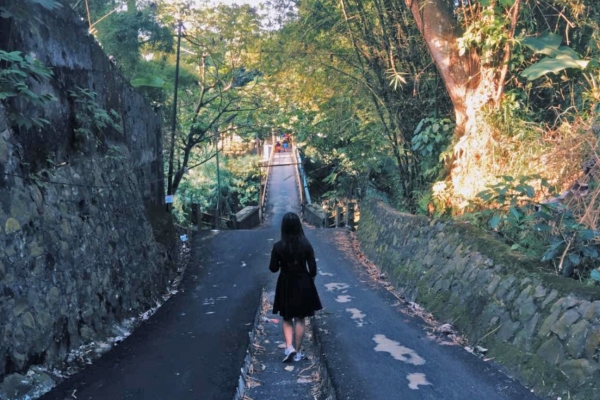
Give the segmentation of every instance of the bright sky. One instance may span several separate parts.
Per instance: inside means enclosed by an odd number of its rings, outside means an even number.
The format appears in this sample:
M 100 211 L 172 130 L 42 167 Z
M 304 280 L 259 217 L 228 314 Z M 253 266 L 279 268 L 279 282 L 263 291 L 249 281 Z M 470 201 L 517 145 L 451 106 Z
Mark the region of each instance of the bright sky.
M 197 3 L 205 3 L 205 2 L 217 4 L 219 3 L 227 5 L 231 5 L 235 4 L 239 5 L 248 4 L 252 6 L 256 6 L 265 1 L 263 0 L 207 0 L 196 0 Z
M 242 5 L 247 4 L 251 6 L 256 7 L 262 3 L 263 4 L 268 0 L 194 0 L 195 3 L 199 5 L 213 4 L 215 5 L 219 4 L 223 4 L 229 6 L 236 4 L 237 5 Z M 268 9 L 265 10 L 263 9 L 261 14 L 264 14 L 261 16 L 266 17 L 271 16 L 270 20 L 276 20 L 275 16 L 272 14 L 272 10 Z M 269 25 L 266 29 L 276 29 L 276 24 L 273 26 Z M 165 1 L 171 1 L 167 0 Z
M 239 4 L 238 5 L 248 4 L 252 6 L 256 6 L 263 2 L 262 0 L 220 0 L 218 1 L 212 1 L 215 3 L 221 3 L 227 5 Z

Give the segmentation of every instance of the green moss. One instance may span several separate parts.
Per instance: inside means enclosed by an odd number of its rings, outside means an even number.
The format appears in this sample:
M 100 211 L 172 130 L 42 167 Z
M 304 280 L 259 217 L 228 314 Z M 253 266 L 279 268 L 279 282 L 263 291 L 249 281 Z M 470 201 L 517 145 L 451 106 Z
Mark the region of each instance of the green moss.
M 522 381 L 526 386 L 530 387 L 539 395 L 551 397 L 565 395 L 569 392 L 569 387 L 572 385 L 568 378 L 563 374 L 554 366 L 550 365 L 538 356 L 534 354 L 522 352 L 516 347 L 501 341 L 490 335 L 482 345 L 490 349 L 489 355 L 502 365 L 511 373 L 519 376 Z M 569 398 L 573 399 L 586 400 L 595 398 L 598 389 L 592 385 L 588 386 L 579 386 L 575 397 L 571 392 Z
M 450 232 L 458 234 L 461 239 L 472 249 L 488 257 L 493 261 L 495 265 L 501 265 L 506 269 L 505 274 L 513 274 L 521 278 L 526 277 L 539 278 L 545 286 L 554 288 L 563 293 L 572 293 L 583 299 L 591 301 L 600 300 L 600 288 L 591 286 L 586 286 L 575 280 L 571 279 L 565 279 L 547 271 L 541 262 L 510 250 L 508 245 L 494 238 L 488 233 L 478 228 L 464 224 L 454 224 L 446 225 Z
M 538 283 L 549 289 L 556 289 L 560 298 L 571 293 L 579 298 L 592 301 L 600 299 L 600 288 L 586 286 L 574 280 L 559 277 L 545 267 L 541 262 L 510 250 L 509 246 L 476 227 L 457 223 L 445 223 L 443 231 L 438 231 L 435 224 L 424 218 L 401 214 L 382 204 L 371 203 L 362 207 L 363 221 L 359 235 L 362 247 L 376 256 L 371 259 L 379 265 L 396 287 L 404 289 L 410 295 L 416 295 L 416 301 L 441 322 L 450 322 L 473 343 L 485 337 L 479 344 L 490 349 L 489 355 L 505 369 L 542 395 L 564 395 L 572 384 L 556 366 L 550 365 L 538 356 L 522 350 L 516 345 L 503 342 L 490 332 L 499 325 L 488 325 L 493 317 L 505 312 L 518 312 L 518 305 L 505 304 L 494 295 L 487 292 L 494 277 L 503 282 L 511 275 L 516 282 L 507 286 L 503 298 L 507 297 L 510 291 L 515 291 L 513 298 L 520 294 L 525 298 L 534 294 Z M 578 386 L 576 399 L 594 399 L 594 382 L 590 380 L 585 386 Z M 446 291 L 433 289 L 437 278 L 462 286 Z M 474 268 L 479 273 L 472 282 L 463 281 L 461 277 Z M 534 334 L 529 345 L 536 350 L 541 344 L 541 338 Z M 547 312 L 541 312 L 540 322 L 547 318 Z M 478 262 L 479 256 L 471 257 L 478 252 L 484 258 Z M 484 262 L 486 258 L 492 259 L 493 265 Z M 394 245 L 391 251 L 387 248 Z
M 8 162 L 9 155 L 9 151 L 8 146 L 5 139 L 4 138 L 0 138 L 0 163 L 4 164 Z
M 5 230 L 6 234 L 11 234 L 20 230 L 21 230 L 21 227 L 18 221 L 14 218 L 8 218 L 5 224 Z

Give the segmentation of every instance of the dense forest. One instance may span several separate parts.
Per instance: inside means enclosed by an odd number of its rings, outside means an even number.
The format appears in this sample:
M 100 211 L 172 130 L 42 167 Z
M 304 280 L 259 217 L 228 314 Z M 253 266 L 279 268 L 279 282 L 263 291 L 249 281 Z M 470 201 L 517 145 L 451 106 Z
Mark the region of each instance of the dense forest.
M 513 247 L 542 261 L 559 274 L 593 284 L 600 280 L 598 265 L 598 153 L 600 82 L 600 3 L 595 0 L 271 0 L 257 6 L 214 4 L 200 1 L 136 0 L 23 0 L 0 8 L 1 17 L 26 18 L 33 3 L 48 8 L 73 7 L 119 70 L 157 107 L 163 109 L 167 192 L 176 195 L 176 213 L 183 221 L 192 201 L 210 211 L 221 198 L 220 208 L 229 213 L 258 202 L 261 170 L 259 157 L 244 150 L 274 134 L 291 132 L 305 158 L 311 186 L 319 201 L 330 205 L 367 196 L 378 196 L 400 210 L 440 218 L 453 218 L 493 230 Z M 13 49 L 0 49 L 0 101 L 28 101 L 39 107 L 53 100 L 28 90 L 28 81 L 51 79 L 52 71 Z M 222 137 L 241 137 L 239 156 L 231 152 L 222 162 L 220 185 L 216 185 L 216 156 Z M 45 120 L 21 120 L 17 114 L 12 122 L 30 129 L 43 128 Z M 106 126 L 115 125 L 118 118 L 107 111 L 99 116 Z M 80 93 L 78 98 L 93 98 L 93 93 Z

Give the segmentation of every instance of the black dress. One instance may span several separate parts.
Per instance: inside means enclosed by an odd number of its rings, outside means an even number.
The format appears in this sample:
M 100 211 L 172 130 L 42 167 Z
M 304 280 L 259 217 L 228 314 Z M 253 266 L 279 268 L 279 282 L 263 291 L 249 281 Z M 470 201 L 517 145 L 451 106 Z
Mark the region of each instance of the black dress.
M 323 309 L 314 283 L 314 278 L 318 272 L 312 246 L 304 237 L 295 246 L 287 247 L 280 241 L 273 246 L 269 268 L 274 273 L 280 271 L 276 287 L 273 309 L 274 314 L 279 313 L 284 319 L 299 318 L 313 316 L 315 311 Z

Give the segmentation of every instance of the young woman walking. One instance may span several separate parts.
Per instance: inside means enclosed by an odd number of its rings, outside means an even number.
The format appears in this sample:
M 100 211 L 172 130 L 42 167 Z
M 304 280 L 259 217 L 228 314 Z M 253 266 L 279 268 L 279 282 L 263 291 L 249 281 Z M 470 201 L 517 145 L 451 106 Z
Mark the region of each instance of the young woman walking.
M 286 347 L 283 362 L 300 361 L 304 355 L 299 351 L 301 347 L 305 328 L 305 318 L 314 315 L 315 311 L 323 309 L 314 283 L 314 279 L 317 273 L 317 267 L 312 246 L 305 236 L 303 231 L 301 222 L 297 214 L 289 212 L 283 216 L 281 227 L 281 240 L 275 243 L 272 250 L 269 268 L 273 273 L 280 272 L 277 282 L 273 307 L 273 314 L 279 313 L 283 319 L 283 331 Z

